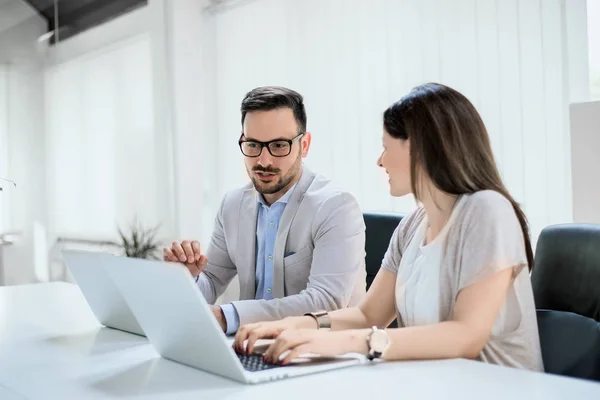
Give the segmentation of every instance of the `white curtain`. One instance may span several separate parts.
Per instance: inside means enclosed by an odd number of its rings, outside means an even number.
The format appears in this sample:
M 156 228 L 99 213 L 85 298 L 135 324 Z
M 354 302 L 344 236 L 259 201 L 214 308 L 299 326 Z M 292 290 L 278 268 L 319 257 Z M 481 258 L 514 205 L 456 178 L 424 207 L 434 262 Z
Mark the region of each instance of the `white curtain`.
M 61 235 L 91 238 L 114 239 L 117 233 L 117 225 L 124 228 L 137 217 L 145 227 L 150 228 L 159 223 L 157 170 L 165 167 L 155 162 L 155 144 L 153 127 L 152 59 L 149 35 L 141 35 L 51 67 L 46 71 L 46 103 L 48 172 L 49 226 L 51 231 Z
M 260 85 L 283 85 L 297 90 L 305 96 L 308 116 L 308 128 L 313 134 L 313 144 L 306 162 L 314 169 L 332 178 L 356 195 L 364 210 L 385 210 L 408 212 L 416 207 L 413 199 L 390 199 L 387 182 L 375 164 L 381 149 L 382 111 L 416 85 L 430 81 L 440 82 L 461 91 L 476 105 L 487 125 L 501 172 L 509 189 L 524 208 L 530 220 L 534 242 L 542 228 L 552 223 L 571 220 L 570 170 L 567 96 L 564 66 L 562 8 L 559 0 L 258 0 L 216 15 L 216 62 L 217 140 L 219 155 L 215 162 L 219 194 L 247 180 L 236 142 L 239 132 L 239 104 L 246 91 Z

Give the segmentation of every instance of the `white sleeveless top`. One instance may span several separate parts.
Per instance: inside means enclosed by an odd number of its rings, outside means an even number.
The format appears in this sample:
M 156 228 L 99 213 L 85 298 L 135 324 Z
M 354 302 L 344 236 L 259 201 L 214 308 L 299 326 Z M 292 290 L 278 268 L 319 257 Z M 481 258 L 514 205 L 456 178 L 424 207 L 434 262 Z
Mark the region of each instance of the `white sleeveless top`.
M 424 245 L 428 226 L 428 220 L 426 214 L 418 225 L 413 238 L 403 252 L 399 267 L 395 293 L 397 310 L 406 326 L 421 326 L 440 322 L 440 270 L 442 263 L 443 241 L 457 213 L 453 212 L 443 229 L 431 243 Z M 460 204 L 462 198 L 456 201 L 455 210 Z
M 403 219 L 394 233 L 381 267 L 397 274 L 395 295 L 399 327 L 421 326 L 451 320 L 456 299 L 460 290 L 505 268 L 514 267 L 514 280 L 487 342 L 477 360 L 491 363 L 539 371 L 543 369 L 535 309 L 522 231 L 511 203 L 499 193 L 491 191 L 483 191 L 459 197 L 448 221 L 438 236 L 430 243 L 424 246 L 428 222 L 423 207 Z

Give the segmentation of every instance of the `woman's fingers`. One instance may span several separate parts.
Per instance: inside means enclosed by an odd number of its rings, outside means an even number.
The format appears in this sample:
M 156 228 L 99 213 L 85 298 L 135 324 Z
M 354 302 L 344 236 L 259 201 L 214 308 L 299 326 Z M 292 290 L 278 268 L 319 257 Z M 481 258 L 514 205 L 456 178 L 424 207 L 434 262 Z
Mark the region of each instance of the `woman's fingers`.
M 298 346 L 307 342 L 308 338 L 297 330 L 286 330 L 279 335 L 273 344 L 269 347 L 265 353 L 264 357 L 268 362 L 275 363 L 279 362 L 279 358 L 285 351 L 290 350 Z
M 287 365 L 293 360 L 299 356 L 303 354 L 311 352 L 310 351 L 310 345 L 309 343 L 305 343 L 296 347 L 288 353 L 284 359 L 281 362 L 282 365 Z

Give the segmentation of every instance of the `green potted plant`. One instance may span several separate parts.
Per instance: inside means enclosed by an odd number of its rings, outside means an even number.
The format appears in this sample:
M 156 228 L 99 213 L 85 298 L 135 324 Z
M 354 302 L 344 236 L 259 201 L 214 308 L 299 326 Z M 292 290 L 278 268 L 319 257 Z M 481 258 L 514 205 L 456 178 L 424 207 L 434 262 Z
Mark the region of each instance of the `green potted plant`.
M 130 226 L 128 233 L 124 233 L 119 226 L 118 231 L 120 237 L 120 241 L 119 245 L 122 247 L 124 255 L 127 257 L 158 260 L 159 258 L 158 253 L 161 247 L 161 243 L 156 238 L 159 226 L 147 229 L 143 227 L 136 218 Z

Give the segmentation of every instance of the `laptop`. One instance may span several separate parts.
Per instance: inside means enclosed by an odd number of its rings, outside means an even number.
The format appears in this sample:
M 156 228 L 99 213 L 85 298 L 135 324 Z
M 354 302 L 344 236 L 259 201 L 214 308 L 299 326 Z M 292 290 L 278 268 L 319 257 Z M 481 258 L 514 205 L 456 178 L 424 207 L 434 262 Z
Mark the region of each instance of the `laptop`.
M 138 335 L 145 336 L 143 331 L 131 310 L 110 277 L 105 267 L 115 256 L 106 253 L 68 250 L 61 250 L 64 261 L 98 321 L 104 326 Z
M 187 268 L 180 264 L 121 257 L 116 257 L 107 261 L 107 269 L 129 305 L 150 341 L 162 357 L 204 371 L 244 383 L 258 383 L 309 374 L 356 365 L 365 362 L 366 357 L 358 354 L 352 354 L 336 357 L 301 357 L 286 366 L 263 363 L 261 354 L 239 355 L 232 348 L 233 339 L 225 335 Z

